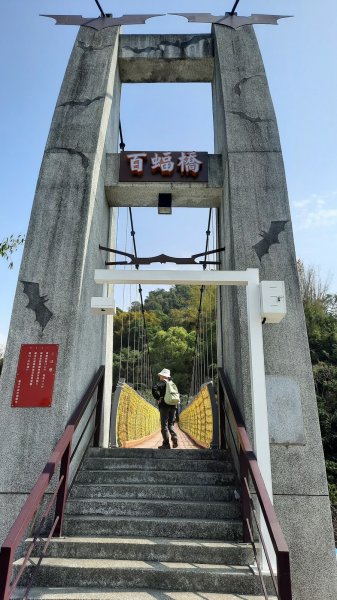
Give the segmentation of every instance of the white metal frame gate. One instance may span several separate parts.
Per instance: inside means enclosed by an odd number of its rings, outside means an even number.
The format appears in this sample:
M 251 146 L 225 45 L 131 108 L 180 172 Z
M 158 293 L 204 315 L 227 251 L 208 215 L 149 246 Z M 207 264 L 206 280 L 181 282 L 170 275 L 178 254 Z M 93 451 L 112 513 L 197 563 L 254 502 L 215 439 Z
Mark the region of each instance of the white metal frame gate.
M 103 297 L 106 294 L 109 284 L 153 284 L 172 285 L 176 284 L 193 285 L 242 286 L 246 288 L 249 349 L 251 388 L 254 435 L 254 448 L 262 474 L 271 502 L 273 498 L 270 455 L 268 417 L 265 378 L 264 351 L 263 344 L 260 283 L 259 278 L 259 270 L 251 268 L 244 271 L 230 271 L 154 270 L 137 270 L 129 271 L 110 269 L 95 269 L 95 283 L 103 285 Z M 268 533 L 261 515 L 260 522 L 266 540 L 270 541 L 268 552 L 275 570 L 276 564 L 273 548 Z M 109 419 L 111 405 L 104 407 L 105 418 Z M 267 568 L 267 562 L 263 566 Z

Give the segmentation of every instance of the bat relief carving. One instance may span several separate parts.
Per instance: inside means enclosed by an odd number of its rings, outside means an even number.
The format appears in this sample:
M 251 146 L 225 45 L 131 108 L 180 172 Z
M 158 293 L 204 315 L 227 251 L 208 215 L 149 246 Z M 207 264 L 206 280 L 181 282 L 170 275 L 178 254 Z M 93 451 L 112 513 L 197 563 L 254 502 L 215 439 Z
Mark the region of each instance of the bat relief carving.
M 263 256 L 269 252 L 270 247 L 274 244 L 280 243 L 279 236 L 281 232 L 285 231 L 285 225 L 290 221 L 286 220 L 280 220 L 278 221 L 271 221 L 270 226 L 268 231 L 263 231 L 263 229 L 259 235 L 263 238 L 258 243 L 252 246 L 261 262 Z
M 23 291 L 27 296 L 29 301 L 25 308 L 33 310 L 35 314 L 36 320 L 39 324 L 43 331 L 51 318 L 54 314 L 44 305 L 48 300 L 47 296 L 41 296 L 39 289 L 39 283 L 29 282 L 21 280 L 21 282 L 24 286 Z

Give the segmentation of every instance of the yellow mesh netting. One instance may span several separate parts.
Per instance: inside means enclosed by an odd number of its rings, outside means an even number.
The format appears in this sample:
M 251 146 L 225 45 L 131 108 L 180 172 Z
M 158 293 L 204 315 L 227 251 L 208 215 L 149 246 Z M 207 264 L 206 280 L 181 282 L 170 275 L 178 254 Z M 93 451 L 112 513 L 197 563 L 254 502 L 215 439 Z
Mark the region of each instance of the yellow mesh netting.
M 204 386 L 189 406 L 184 409 L 179 416 L 179 427 L 193 439 L 197 443 L 205 448 L 209 448 L 213 438 L 213 417 L 211 399 L 208 386 Z
M 117 413 L 117 436 L 118 446 L 123 446 L 123 444 L 132 440 L 139 440 L 156 432 L 160 427 L 160 417 L 158 409 L 148 403 L 134 390 L 125 383 L 120 394 Z

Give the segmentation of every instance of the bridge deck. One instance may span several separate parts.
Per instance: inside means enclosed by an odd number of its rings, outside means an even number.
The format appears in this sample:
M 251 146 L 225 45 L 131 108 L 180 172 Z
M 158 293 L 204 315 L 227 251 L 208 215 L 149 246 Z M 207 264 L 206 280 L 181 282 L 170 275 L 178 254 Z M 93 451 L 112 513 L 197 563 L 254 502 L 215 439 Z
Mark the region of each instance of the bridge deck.
M 177 434 L 178 440 L 178 449 L 197 449 L 200 447 L 181 430 L 176 423 L 174 427 Z M 158 448 L 162 443 L 162 437 L 160 431 L 150 439 L 146 441 L 141 443 L 134 447 L 141 448 Z

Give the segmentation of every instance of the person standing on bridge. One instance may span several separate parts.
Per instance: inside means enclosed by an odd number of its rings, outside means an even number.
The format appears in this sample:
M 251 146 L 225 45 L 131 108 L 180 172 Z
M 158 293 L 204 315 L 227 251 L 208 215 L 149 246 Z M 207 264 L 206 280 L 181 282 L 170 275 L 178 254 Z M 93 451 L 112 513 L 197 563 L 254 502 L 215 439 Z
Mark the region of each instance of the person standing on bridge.
M 177 435 L 173 427 L 174 423 L 176 410 L 180 400 L 178 390 L 171 378 L 169 369 L 164 368 L 158 375 L 160 380 L 157 384 L 152 386 L 152 391 L 153 397 L 157 400 L 160 413 L 161 427 L 161 431 L 163 439 L 163 444 L 158 448 L 163 449 L 170 449 L 170 443 L 169 434 L 170 432 L 173 448 L 178 448 L 178 442 Z

